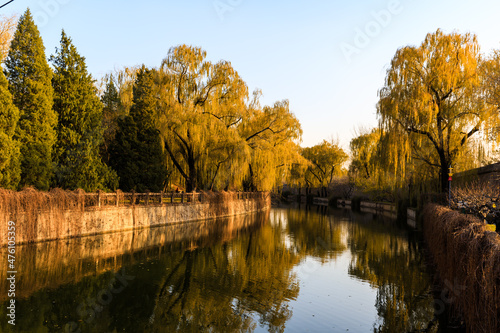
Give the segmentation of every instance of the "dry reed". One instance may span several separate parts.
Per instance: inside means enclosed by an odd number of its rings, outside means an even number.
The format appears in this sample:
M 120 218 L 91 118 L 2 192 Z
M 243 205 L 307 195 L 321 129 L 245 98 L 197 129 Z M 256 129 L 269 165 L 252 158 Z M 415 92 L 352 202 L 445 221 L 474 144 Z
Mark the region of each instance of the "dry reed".
M 72 191 L 66 191 L 59 189 L 54 189 L 48 192 L 37 191 L 33 188 L 29 187 L 18 192 L 4 189 L 0 189 L 0 222 L 0 235 L 7 235 L 7 221 L 13 220 L 16 224 L 16 243 L 27 243 L 36 242 L 41 240 L 54 239 L 80 235 L 83 227 L 79 221 L 83 220 L 83 214 L 85 209 L 90 206 L 114 206 L 127 204 L 160 204 L 158 194 L 155 200 L 149 198 L 150 194 L 125 194 L 119 191 L 114 195 L 105 195 L 101 193 L 86 193 L 82 190 Z M 234 202 L 242 198 L 253 199 L 257 206 L 257 210 L 261 210 L 268 206 L 268 194 L 262 193 L 209 192 L 203 192 L 201 200 L 209 204 L 208 217 L 216 217 L 233 215 L 235 210 Z M 196 198 L 191 199 L 190 194 L 186 194 L 186 204 L 198 202 Z M 77 216 L 72 213 L 73 221 L 67 220 L 67 211 L 77 212 Z M 7 244 L 6 238 L 1 240 L 0 244 Z M 80 219 L 78 215 L 82 214 Z
M 85 194 L 82 190 L 74 191 L 66 191 L 59 189 L 54 189 L 48 192 L 38 191 L 31 187 L 28 187 L 18 192 L 4 189 L 0 189 L 0 221 L 14 221 L 16 224 L 16 233 L 17 241 L 25 243 L 37 241 L 38 225 L 41 212 L 49 212 L 51 218 L 56 229 L 62 227 L 65 221 L 64 213 L 68 210 L 74 210 L 78 209 L 83 212 L 85 196 Z M 3 235 L 7 235 L 6 228 L 8 223 L 1 223 L 0 229 Z
M 424 235 L 430 251 L 437 266 L 440 276 L 444 283 L 453 286 L 449 291 L 454 300 L 452 306 L 453 312 L 461 314 L 466 323 L 468 332 L 500 332 L 500 237 L 496 233 L 487 231 L 485 224 L 474 216 L 462 214 L 444 207 L 429 203 L 424 210 Z

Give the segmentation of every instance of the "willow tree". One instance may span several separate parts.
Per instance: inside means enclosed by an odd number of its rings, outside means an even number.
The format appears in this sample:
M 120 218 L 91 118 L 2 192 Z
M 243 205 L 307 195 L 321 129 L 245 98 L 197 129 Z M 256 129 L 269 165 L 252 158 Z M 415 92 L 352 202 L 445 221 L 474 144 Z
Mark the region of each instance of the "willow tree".
M 440 187 L 442 191 L 447 191 L 448 167 L 454 164 L 457 158 L 464 150 L 469 139 L 480 131 L 488 132 L 492 125 L 499 122 L 497 111 L 483 97 L 482 77 L 480 73 L 480 53 L 476 35 L 454 33 L 444 34 L 440 29 L 428 35 L 419 47 L 406 46 L 396 52 L 387 73 L 385 85 L 379 92 L 380 99 L 377 110 L 382 128 L 392 135 L 395 143 L 392 148 L 400 149 L 400 153 L 393 155 L 395 159 L 405 160 L 410 156 L 420 160 L 440 171 Z
M 301 139 L 302 131 L 299 121 L 290 110 L 288 100 L 278 101 L 272 106 L 261 107 L 259 101 L 262 92 L 256 90 L 249 104 L 247 116 L 239 126 L 238 130 L 242 138 L 251 151 L 251 157 L 248 163 L 248 174 L 245 179 L 245 189 L 250 190 L 270 190 L 276 185 L 280 185 L 290 178 L 293 165 L 306 163 L 300 155 L 300 149 L 298 145 Z
M 323 140 L 323 142 L 312 147 L 304 148 L 302 151 L 302 156 L 311 162 L 305 174 L 305 179 L 308 186 L 314 186 L 325 187 L 332 183 L 334 176 L 340 174 L 342 166 L 348 159 L 347 155 L 340 146 L 332 141 Z
M 5 16 L 0 16 L 0 61 L 3 61 L 7 55 L 9 50 L 11 41 L 13 37 L 17 24 L 17 16 L 14 15 L 9 17 Z
M 206 168 L 233 168 L 238 166 L 239 162 L 230 156 L 227 152 L 235 151 L 244 153 L 244 142 L 234 132 L 244 117 L 245 107 L 245 99 L 248 93 L 246 85 L 228 61 L 220 61 L 214 64 L 205 60 L 206 52 L 200 48 L 184 45 L 169 49 L 167 57 L 163 60 L 157 80 L 161 105 L 159 109 L 159 128 L 163 138 L 165 148 L 172 162 L 180 176 L 185 182 L 187 191 L 191 191 L 199 187 L 207 187 L 214 182 L 218 172 L 206 172 Z M 210 158 L 214 151 L 218 152 L 215 164 Z M 233 169 L 235 177 L 242 177 L 237 169 Z M 233 155 L 237 158 L 244 154 Z M 204 179 L 203 175 L 210 175 Z
M 133 89 L 140 67 L 126 67 L 107 74 L 100 80 L 100 94 L 103 107 L 102 125 L 103 131 L 103 141 L 100 148 L 101 155 L 104 161 L 108 163 L 110 159 L 110 148 L 115 139 L 118 128 L 118 124 L 119 120 L 124 118 L 129 115 L 133 102 Z
M 380 138 L 380 131 L 377 127 L 366 133 L 362 133 L 350 141 L 351 159 L 350 172 L 357 174 L 366 180 L 369 179 L 377 173 L 377 150 Z
M 494 50 L 490 57 L 486 59 L 482 63 L 481 71 L 484 77 L 485 97 L 488 103 L 499 110 L 500 110 L 500 50 Z M 489 134 L 488 140 L 493 143 L 498 143 L 500 135 L 500 124 L 495 124 L 498 126 L 492 126 L 492 130 Z

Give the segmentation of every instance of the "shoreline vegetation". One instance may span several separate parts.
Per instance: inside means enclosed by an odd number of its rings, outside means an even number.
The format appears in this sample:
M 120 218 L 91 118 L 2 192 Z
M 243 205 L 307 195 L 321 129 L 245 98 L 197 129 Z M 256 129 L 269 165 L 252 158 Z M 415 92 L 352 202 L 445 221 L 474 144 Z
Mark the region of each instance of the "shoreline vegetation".
M 17 238 L 16 244 L 27 243 L 65 238 L 70 238 L 104 233 L 138 229 L 190 221 L 237 215 L 269 209 L 271 204 L 270 194 L 266 192 L 213 192 L 187 193 L 124 193 L 120 191 L 113 193 L 86 193 L 82 190 L 70 191 L 55 189 L 48 192 L 38 191 L 32 188 L 26 188 L 19 192 L 0 189 L 0 219 L 7 221 L 15 221 Z M 0 225 L 0 231 L 6 231 L 7 223 Z
M 424 235 L 442 283 L 444 292 L 448 292 L 447 299 L 451 300 L 452 310 L 464 319 L 469 332 L 498 332 L 500 328 L 500 240 L 499 234 L 487 230 L 486 225 L 479 219 L 471 215 L 466 215 L 435 204 L 428 204 L 423 212 L 423 227 Z
M 500 140 L 500 100 L 497 93 L 500 74 L 500 52 L 494 52 L 488 56 L 481 54 L 476 35 L 454 32 L 447 34 L 440 30 L 427 34 L 420 46 L 403 46 L 396 52 L 387 71 L 385 83 L 378 93 L 377 114 L 379 125 L 372 129 L 360 129 L 350 144 L 350 154 L 341 147 L 338 140 L 325 140 L 312 147 L 301 147 L 302 128 L 287 99 L 268 106 L 260 105 L 262 90 L 251 92 L 229 60 L 208 61 L 206 52 L 201 47 L 186 45 L 172 46 L 158 67 L 135 66 L 110 72 L 98 81 L 88 72 L 84 57 L 80 55 L 70 36 L 62 30 L 60 44 L 51 56 L 46 57 L 42 39 L 28 8 L 14 26 L 11 18 L 3 20 L 12 42 L 3 45 L 4 69 L 0 76 L 0 115 L 4 120 L 0 125 L 0 188 L 15 189 L 32 186 L 40 190 L 59 188 L 69 190 L 159 192 L 180 188 L 184 191 L 278 191 L 283 186 L 316 188 L 339 184 L 357 188 L 355 192 L 379 201 L 409 200 L 429 192 L 448 193 L 448 177 L 452 174 L 490 163 L 498 158 L 497 144 Z

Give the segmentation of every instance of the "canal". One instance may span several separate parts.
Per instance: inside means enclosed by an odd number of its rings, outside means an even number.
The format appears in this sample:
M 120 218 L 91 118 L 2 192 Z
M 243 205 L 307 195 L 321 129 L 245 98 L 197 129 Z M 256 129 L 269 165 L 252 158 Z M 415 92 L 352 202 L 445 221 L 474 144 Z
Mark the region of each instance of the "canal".
M 423 252 L 414 234 L 393 221 L 347 210 L 322 210 L 317 207 L 303 208 L 273 208 L 270 212 L 211 221 L 179 224 L 173 226 L 22 246 L 17 246 L 16 307 L 16 326 L 11 326 L 1 319 L 1 332 L 281 332 L 440 332 L 437 323 L 428 327 L 434 318 L 435 306 L 431 280 L 427 272 Z M 1 316 L 5 319 L 8 304 L 6 274 L 2 272 Z M 7 261 L 6 248 L 1 248 L 0 255 L 3 263 Z

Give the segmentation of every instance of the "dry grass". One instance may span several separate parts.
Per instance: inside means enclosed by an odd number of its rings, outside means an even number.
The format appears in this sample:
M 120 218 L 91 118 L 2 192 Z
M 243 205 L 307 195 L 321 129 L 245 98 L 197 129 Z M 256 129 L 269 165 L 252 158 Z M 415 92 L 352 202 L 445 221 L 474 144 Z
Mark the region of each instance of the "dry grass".
M 500 184 L 476 181 L 473 181 L 460 186 L 452 187 L 451 206 L 453 209 L 460 210 L 465 213 L 474 215 L 482 220 L 486 220 L 489 223 L 500 223 Z
M 41 211 L 48 211 L 52 219 L 57 221 L 56 225 L 63 225 L 64 219 L 64 212 L 70 209 L 73 210 L 80 209 L 83 213 L 84 192 L 80 190 L 78 191 L 66 191 L 59 189 L 54 189 L 48 192 L 38 191 L 30 187 L 28 187 L 18 192 L 4 189 L 0 189 L 0 221 L 12 221 L 16 222 L 16 233 L 19 239 L 21 236 L 23 242 L 31 242 L 35 241 L 37 237 L 38 221 Z M 2 229 L 6 228 L 6 223 L 2 223 Z M 1 234 L 7 234 L 6 231 Z
M 500 332 L 500 237 L 495 233 L 486 230 L 485 224 L 474 216 L 461 214 L 444 207 L 429 203 L 424 210 L 424 234 L 442 280 L 455 285 L 455 289 L 450 291 L 455 298 L 453 305 L 454 311 L 461 313 L 467 325 L 468 332 Z
M 211 216 L 226 216 L 231 215 L 231 209 L 232 203 L 240 198 L 241 199 L 257 199 L 258 210 L 262 210 L 267 206 L 267 202 L 269 193 L 261 192 L 255 192 L 250 194 L 246 193 L 230 192 L 221 191 L 223 192 L 202 192 L 204 196 L 204 201 L 209 204 L 209 211 Z
M 26 188 L 18 192 L 4 189 L 0 189 L 0 221 L 6 221 L 0 224 L 0 234 L 7 235 L 7 221 L 14 221 L 16 225 L 16 239 L 18 243 L 30 243 L 44 237 L 44 231 L 51 231 L 46 234 L 59 236 L 67 233 L 70 228 L 73 233 L 80 234 L 82 226 L 78 221 L 67 221 L 66 216 L 68 211 L 78 212 L 82 214 L 82 221 L 85 208 L 93 206 L 110 206 L 117 206 L 117 197 L 120 204 L 146 204 L 147 200 L 151 204 L 159 204 L 159 194 L 155 197 L 150 198 L 145 194 L 125 194 L 119 191 L 114 195 L 108 196 L 95 193 L 86 193 L 82 190 L 72 191 L 66 191 L 59 189 L 54 189 L 48 192 L 38 191 L 32 188 Z M 201 200 L 209 204 L 210 216 L 215 217 L 232 215 L 234 210 L 234 201 L 242 198 L 256 199 L 259 211 L 267 206 L 266 193 L 208 192 L 204 192 Z M 188 193 L 185 198 L 187 204 L 195 203 L 198 199 L 192 200 Z M 45 219 L 49 216 L 50 221 L 40 221 L 42 211 Z

